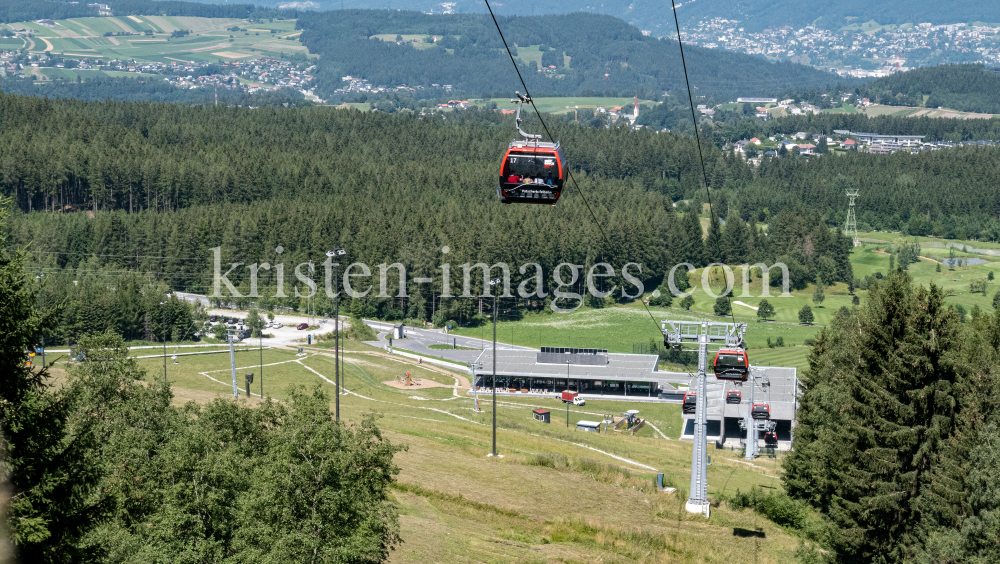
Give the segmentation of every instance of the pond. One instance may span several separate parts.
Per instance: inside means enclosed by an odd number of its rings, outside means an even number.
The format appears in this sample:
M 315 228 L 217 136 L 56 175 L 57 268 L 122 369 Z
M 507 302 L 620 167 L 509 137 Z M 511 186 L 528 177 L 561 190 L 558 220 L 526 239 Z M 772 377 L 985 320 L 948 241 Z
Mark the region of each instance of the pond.
M 988 261 L 978 258 L 947 258 L 949 259 L 944 259 L 943 263 L 947 266 L 951 267 L 958 266 L 969 266 L 979 264 L 984 264 L 988 262 Z

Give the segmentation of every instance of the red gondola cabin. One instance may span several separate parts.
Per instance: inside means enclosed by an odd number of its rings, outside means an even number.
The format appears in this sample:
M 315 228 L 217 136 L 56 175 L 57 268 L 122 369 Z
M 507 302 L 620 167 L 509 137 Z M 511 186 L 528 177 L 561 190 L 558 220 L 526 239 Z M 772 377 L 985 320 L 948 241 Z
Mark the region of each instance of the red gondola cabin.
M 557 143 L 548 143 L 531 140 L 512 142 L 506 152 L 502 163 L 497 191 L 502 203 L 522 203 L 555 205 L 562 192 L 566 159 L 561 146 Z
M 771 446 L 776 446 L 778 442 L 777 436 L 775 432 L 766 432 L 764 436 L 764 440 L 766 445 Z
M 693 392 L 685 393 L 682 406 L 682 412 L 685 414 L 694 414 L 696 411 L 697 398 L 697 394 Z
M 751 411 L 751 417 L 756 420 L 770 420 L 769 406 L 768 404 L 758 403 L 753 405 Z
M 738 381 L 742 382 L 747 380 L 749 372 L 749 364 L 747 355 L 745 351 L 737 349 L 723 349 L 718 351 L 714 361 L 714 371 L 717 379 L 722 380 Z
M 726 401 L 727 404 L 741 404 L 741 391 L 732 390 L 727 392 Z

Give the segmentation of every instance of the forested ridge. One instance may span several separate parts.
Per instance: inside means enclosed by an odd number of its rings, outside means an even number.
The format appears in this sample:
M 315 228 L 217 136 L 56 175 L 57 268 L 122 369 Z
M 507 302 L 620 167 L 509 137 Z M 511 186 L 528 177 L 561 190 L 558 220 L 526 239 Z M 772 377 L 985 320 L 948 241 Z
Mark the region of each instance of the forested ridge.
M 985 113 L 1000 113 L 1000 98 L 997 94 L 1000 89 L 1000 74 L 988 70 L 981 64 L 965 64 L 961 65 L 944 65 L 920 68 L 878 79 L 858 88 L 860 94 L 879 104 L 902 106 L 925 106 L 929 108 L 941 107 L 963 111 Z
M 188 107 L 151 103 L 86 102 L 42 99 L 0 94 L 0 116 L 7 126 L 0 134 L 0 193 L 12 196 L 20 210 L 174 210 L 190 206 L 333 196 L 404 202 L 443 197 L 456 206 L 492 204 L 497 157 L 514 135 L 513 118 L 488 111 L 461 112 L 443 116 L 392 115 L 320 108 L 282 108 Z M 764 222 L 787 206 L 802 204 L 827 217 L 843 209 L 842 194 L 845 185 L 860 189 L 859 217 L 876 228 L 897 228 L 919 212 L 948 230 L 960 226 L 971 233 L 994 229 L 1000 206 L 993 182 L 999 156 L 993 148 L 965 148 L 914 155 L 883 156 L 852 154 L 832 159 L 777 159 L 756 169 L 729 153 L 706 144 L 704 149 L 710 186 L 720 192 L 721 217 L 733 206 L 745 220 Z M 583 173 L 585 189 L 599 196 L 608 181 L 677 199 L 695 197 L 701 172 L 694 140 L 677 134 L 583 127 L 566 121 L 552 121 L 549 127 L 566 148 L 571 167 Z
M 451 84 L 457 93 L 470 96 L 510 96 L 518 78 L 490 16 L 477 14 L 434 15 L 388 10 L 348 10 L 309 14 L 300 18 L 296 25 L 303 30 L 302 43 L 320 56 L 316 91 L 326 97 L 343 85 L 341 78 L 346 75 L 362 77 L 379 86 Z M 514 55 L 519 47 L 541 46 L 543 66 L 555 65 L 557 69 L 552 76 L 538 72 L 538 66 L 517 62 L 532 96 L 594 95 L 601 96 L 633 96 L 656 100 L 664 90 L 685 90 L 677 41 L 644 36 L 640 30 L 614 17 L 583 13 L 563 15 L 497 18 Z M 758 57 L 696 47 L 684 49 L 692 84 L 702 94 L 713 94 L 730 100 L 738 96 L 768 95 L 794 87 L 819 87 L 841 81 L 834 75 L 793 63 L 772 63 Z M 436 45 L 426 50 L 369 37 L 378 34 L 417 34 L 439 37 Z

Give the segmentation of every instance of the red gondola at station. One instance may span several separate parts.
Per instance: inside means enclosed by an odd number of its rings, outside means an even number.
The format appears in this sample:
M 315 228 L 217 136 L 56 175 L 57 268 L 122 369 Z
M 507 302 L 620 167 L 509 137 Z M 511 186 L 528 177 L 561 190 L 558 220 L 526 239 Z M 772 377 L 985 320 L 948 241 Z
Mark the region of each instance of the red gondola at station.
M 682 406 L 682 412 L 685 414 L 692 414 L 696 413 L 697 393 L 693 392 L 689 392 L 684 395 Z
M 749 374 L 749 363 L 747 355 L 745 351 L 741 349 L 722 349 L 717 352 L 714 361 L 714 371 L 717 379 L 722 380 L 745 382 Z

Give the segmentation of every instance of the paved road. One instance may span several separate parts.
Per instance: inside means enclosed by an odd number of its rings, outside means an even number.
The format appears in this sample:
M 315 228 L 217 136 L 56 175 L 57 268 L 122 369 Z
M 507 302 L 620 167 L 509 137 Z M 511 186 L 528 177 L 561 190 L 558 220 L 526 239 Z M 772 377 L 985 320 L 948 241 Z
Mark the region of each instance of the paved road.
M 442 329 L 425 329 L 407 326 L 405 332 L 408 338 L 401 340 L 394 340 L 393 346 L 420 355 L 434 356 L 464 364 L 474 361 L 481 353 L 483 347 L 489 348 L 493 344 L 488 340 L 484 341 L 478 338 L 445 334 Z M 307 316 L 299 315 L 275 314 L 275 321 L 285 324 L 283 329 L 267 329 L 267 333 L 275 335 L 274 339 L 264 339 L 263 344 L 272 346 L 298 344 L 297 341 L 305 339 L 307 334 L 323 334 L 333 331 L 333 320 L 311 318 L 312 323 L 320 323 L 320 329 L 311 332 L 295 330 L 295 326 L 303 322 L 311 322 Z M 394 323 L 365 319 L 365 323 L 377 332 L 379 339 L 367 343 L 380 348 L 388 344 L 387 336 Z M 208 296 L 190 293 L 176 292 L 178 298 L 194 303 L 200 303 L 206 307 L 210 306 Z M 230 310 L 208 309 L 210 314 L 244 319 L 247 314 Z M 429 349 L 432 344 L 456 345 L 476 350 Z M 528 347 L 515 346 L 498 341 L 498 348 L 513 348 L 523 350 L 534 350 Z M 341 316 L 342 327 L 350 326 L 345 321 L 345 316 Z

